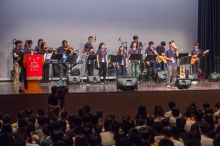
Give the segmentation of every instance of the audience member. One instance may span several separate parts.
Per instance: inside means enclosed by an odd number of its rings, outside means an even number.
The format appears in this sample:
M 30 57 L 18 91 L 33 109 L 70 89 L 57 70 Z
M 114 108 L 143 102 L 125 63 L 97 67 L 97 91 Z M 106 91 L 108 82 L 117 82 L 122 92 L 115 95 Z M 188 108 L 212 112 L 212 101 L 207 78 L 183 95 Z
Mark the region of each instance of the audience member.
M 184 113 L 184 117 L 186 121 L 186 123 L 184 128 L 188 133 L 191 129 L 192 124 L 196 123 L 194 122 L 196 121 L 193 121 L 191 117 L 192 117 L 191 113 L 188 111 L 186 111 L 185 115 Z
M 219 117 L 220 111 L 220 102 L 219 102 L 215 104 L 215 110 L 216 112 L 212 115 L 215 117 Z
M 179 138 L 180 138 L 185 142 L 188 138 L 188 131 L 187 133 L 184 129 L 186 122 L 186 120 L 182 117 L 180 117 L 176 119 L 176 125 L 178 129 Z
M 157 143 L 162 139 L 164 139 L 164 137 L 162 133 L 163 125 L 161 122 L 155 122 L 152 127 L 153 131 L 155 134 L 154 138 L 154 142 L 158 142 Z
M 164 117 L 168 117 L 169 118 L 172 114 L 172 110 L 176 105 L 174 101 L 170 101 L 168 104 L 168 106 L 170 110 L 164 114 Z
M 202 122 L 203 114 L 204 113 L 200 110 L 196 110 L 193 115 L 193 117 L 196 121 L 193 125 L 192 123 L 191 130 L 199 130 L 199 127 Z
M 201 145 L 204 146 L 213 146 L 213 139 L 212 139 L 208 137 L 208 133 L 210 132 L 210 124 L 207 122 L 202 122 L 200 125 L 199 129 L 201 136 Z
M 176 120 L 180 115 L 180 111 L 177 107 L 173 107 L 172 112 L 172 114 L 169 119 L 169 123 L 172 124 L 176 124 Z

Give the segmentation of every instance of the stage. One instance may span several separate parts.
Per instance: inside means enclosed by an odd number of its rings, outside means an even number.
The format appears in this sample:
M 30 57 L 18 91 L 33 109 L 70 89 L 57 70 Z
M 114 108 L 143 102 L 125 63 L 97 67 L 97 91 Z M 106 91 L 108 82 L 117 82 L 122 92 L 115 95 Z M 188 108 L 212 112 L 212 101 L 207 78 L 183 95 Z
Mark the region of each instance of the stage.
M 169 111 L 167 103 L 170 101 L 175 101 L 178 107 L 183 114 L 187 106 L 192 102 L 196 102 L 198 109 L 202 109 L 202 103 L 205 101 L 209 102 L 213 109 L 215 103 L 219 102 L 219 98 L 220 92 L 219 88 L 220 86 L 220 82 L 210 82 L 206 81 L 197 83 L 192 85 L 189 89 L 182 90 L 178 89 L 167 88 L 165 83 L 149 83 L 151 84 L 145 82 L 138 85 L 138 90 L 132 91 L 122 91 L 116 89 L 116 82 L 111 81 L 108 85 L 86 85 L 85 83 L 81 85 L 68 85 L 69 93 L 66 94 L 65 104 L 64 106 L 68 111 L 70 113 L 77 114 L 77 110 L 87 104 L 91 105 L 91 112 L 94 112 L 98 110 L 104 110 L 105 115 L 114 113 L 119 121 L 123 115 L 129 114 L 131 116 L 132 120 L 137 112 L 137 107 L 142 104 L 146 106 L 147 112 L 151 115 L 153 114 L 153 110 L 155 105 L 161 105 L 165 111 Z M 29 108 L 35 111 L 39 108 L 44 108 L 47 112 L 47 100 L 50 93 L 50 88 L 53 86 L 59 86 L 55 81 L 51 81 L 50 85 L 40 85 L 40 88 L 44 89 L 44 94 L 23 94 L 19 93 L 19 87 L 21 90 L 23 86 L 13 85 L 13 82 L 1 82 L 0 91 L 0 110 L 11 115 L 14 122 L 16 119 L 16 115 L 19 110 L 25 110 Z

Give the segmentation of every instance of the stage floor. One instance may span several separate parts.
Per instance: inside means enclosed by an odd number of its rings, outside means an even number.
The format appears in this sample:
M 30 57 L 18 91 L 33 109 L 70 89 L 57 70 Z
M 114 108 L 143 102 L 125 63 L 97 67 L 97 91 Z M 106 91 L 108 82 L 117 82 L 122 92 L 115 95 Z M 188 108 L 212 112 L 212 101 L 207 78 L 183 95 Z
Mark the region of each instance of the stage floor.
M 69 91 L 69 93 L 78 93 L 105 92 L 124 92 L 116 89 L 116 82 L 112 82 L 114 81 L 110 82 L 106 85 L 99 85 L 101 84 L 93 85 L 86 85 L 86 83 L 84 83 L 80 85 L 68 85 Z M 134 90 L 138 92 L 141 91 L 177 91 L 181 89 L 179 89 L 167 88 L 165 83 L 151 83 L 143 82 L 138 85 L 138 90 Z M 196 84 L 192 84 L 190 88 L 188 89 L 182 89 L 185 90 L 219 90 L 220 88 L 220 82 L 209 82 L 206 80 L 207 81 L 200 82 Z M 0 85 L 0 93 L 1 95 L 10 94 L 22 94 L 20 93 L 19 93 L 19 89 L 23 89 L 23 85 L 17 86 L 19 85 L 15 85 L 11 82 L 1 82 Z M 46 94 L 50 93 L 50 88 L 53 86 L 60 86 L 54 81 L 53 81 L 48 85 L 40 85 L 40 88 L 44 89 L 44 93 Z

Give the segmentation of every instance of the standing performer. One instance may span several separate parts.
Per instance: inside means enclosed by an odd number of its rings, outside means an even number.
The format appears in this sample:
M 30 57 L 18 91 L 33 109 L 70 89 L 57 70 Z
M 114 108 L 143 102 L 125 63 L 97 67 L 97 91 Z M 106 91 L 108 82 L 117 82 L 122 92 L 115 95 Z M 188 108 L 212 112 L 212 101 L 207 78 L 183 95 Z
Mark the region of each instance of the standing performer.
M 140 60 L 129 60 L 129 63 L 132 69 L 132 76 L 140 77 L 139 76 L 139 70 Z M 140 52 L 138 48 L 136 47 L 136 43 L 134 40 L 132 43 L 132 49 L 131 47 L 128 53 L 128 58 L 130 58 L 130 55 L 133 54 L 140 54 Z
M 94 72 L 93 73 L 94 67 L 94 60 L 88 60 L 87 58 L 87 64 L 88 74 L 89 76 L 93 76 Z M 87 51 L 87 56 L 96 54 L 94 53 L 94 49 L 92 45 L 89 47 L 88 53 Z
M 64 82 L 62 81 L 63 75 L 63 71 L 65 67 L 66 78 L 67 77 L 69 76 L 69 70 L 68 72 L 69 64 L 68 59 L 67 61 L 68 56 L 72 56 L 75 51 L 73 48 L 74 47 L 69 46 L 66 40 L 63 40 L 62 42 L 62 46 L 57 49 L 57 53 L 59 54 L 63 54 L 63 55 L 62 59 L 58 60 L 59 68 L 60 76 L 59 74 L 59 79 L 58 83 L 61 84 Z
M 161 44 L 156 47 L 156 52 L 157 50 L 158 55 L 162 56 L 166 55 L 164 54 L 166 49 L 165 48 L 166 44 L 165 41 L 162 41 Z M 157 68 L 161 70 L 167 70 L 167 64 L 162 61 L 163 62 L 156 64 L 159 66 Z
M 39 53 L 44 53 L 44 60 L 45 58 L 44 62 L 43 71 L 42 81 L 44 85 L 47 84 L 49 84 L 49 71 L 50 59 L 47 59 L 47 56 L 53 53 L 53 48 L 50 48 L 46 46 L 48 45 L 44 42 L 41 43 L 41 49 L 40 47 L 41 52 Z
M 101 77 L 103 71 L 103 82 L 100 84 L 104 84 L 108 83 L 106 81 L 106 76 L 108 65 L 108 59 L 107 52 L 105 48 L 105 44 L 104 43 L 100 43 L 99 48 L 99 50 L 98 48 L 96 55 L 97 53 L 97 63 L 99 70 L 99 76 Z
M 90 36 L 88 37 L 88 41 L 84 46 L 83 52 L 84 54 L 84 58 L 86 56 L 88 51 L 89 51 L 89 47 L 92 46 L 93 38 L 94 37 Z M 85 71 L 84 75 L 86 76 L 88 72 L 87 66 L 88 60 L 86 60 Z
M 155 77 L 156 61 L 146 61 L 147 71 L 147 75 L 148 81 L 150 81 L 152 80 L 150 79 Z M 149 47 L 145 49 L 145 57 L 147 57 L 149 55 L 158 55 L 157 51 L 155 50 L 154 43 L 155 42 L 151 41 L 149 43 Z M 152 69 L 152 73 L 151 71 Z
M 35 48 L 35 52 L 37 53 L 40 53 L 41 51 L 41 43 L 44 41 L 41 39 L 38 40 L 38 44 Z
M 124 76 L 125 71 L 127 67 L 127 61 L 128 63 L 127 58 L 127 54 L 124 49 L 124 46 L 120 46 L 119 48 L 119 52 L 118 52 L 117 56 L 121 56 L 122 58 L 121 62 L 117 62 L 118 69 L 117 76 L 120 76 L 121 73 L 121 76 Z
M 27 40 L 27 45 L 25 41 L 26 47 L 25 45 L 24 52 L 27 53 L 34 53 L 34 50 L 32 48 L 33 43 L 32 40 Z
M 21 68 L 18 63 L 19 57 L 19 53 L 21 52 L 20 45 L 20 41 L 18 40 L 15 41 L 15 46 L 17 46 L 13 49 L 12 53 L 13 57 L 13 67 L 15 72 L 14 73 L 13 81 L 14 85 L 19 84 L 19 79 Z
M 170 88 L 171 86 L 170 82 L 172 78 L 172 84 L 174 88 L 176 86 L 174 85 L 176 81 L 177 69 L 177 58 L 179 55 L 178 50 L 177 52 L 177 47 L 175 45 L 174 41 L 170 41 L 172 42 L 169 42 L 169 47 L 170 48 L 166 49 L 165 54 L 165 58 L 168 62 L 168 71 L 167 82 L 166 80 L 167 84 L 167 87 Z
M 134 42 L 136 42 L 136 47 L 141 54 L 141 50 L 143 50 L 142 42 L 140 41 L 138 41 L 138 36 L 136 35 L 134 36 L 133 37 Z M 132 48 L 132 43 L 133 43 L 132 41 L 130 48 Z
M 199 44 L 197 41 L 194 45 L 194 49 L 192 50 L 191 51 L 188 55 L 188 56 L 197 57 L 198 57 L 199 54 L 203 54 L 203 52 L 200 48 L 199 50 Z M 197 59 L 199 60 L 195 62 L 192 66 L 192 73 L 196 73 L 197 74 L 199 69 L 200 63 L 200 59 Z

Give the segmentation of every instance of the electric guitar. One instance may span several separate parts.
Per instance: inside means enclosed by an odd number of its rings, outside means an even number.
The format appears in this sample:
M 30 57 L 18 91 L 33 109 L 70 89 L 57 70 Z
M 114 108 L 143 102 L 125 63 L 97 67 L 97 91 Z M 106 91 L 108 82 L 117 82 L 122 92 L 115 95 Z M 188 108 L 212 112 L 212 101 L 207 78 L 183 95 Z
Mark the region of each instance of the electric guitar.
M 185 69 L 180 69 L 180 78 L 186 78 L 186 74 Z
M 164 55 L 159 56 L 159 54 L 156 59 L 157 64 L 158 63 L 161 63 L 163 61 L 165 63 L 167 63 L 167 61 L 164 56 Z
M 197 57 L 192 57 L 191 60 L 190 65 L 193 65 L 201 58 Z M 203 52 L 203 56 L 202 57 L 206 55 L 209 51 L 210 50 L 207 50 Z

